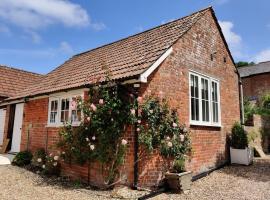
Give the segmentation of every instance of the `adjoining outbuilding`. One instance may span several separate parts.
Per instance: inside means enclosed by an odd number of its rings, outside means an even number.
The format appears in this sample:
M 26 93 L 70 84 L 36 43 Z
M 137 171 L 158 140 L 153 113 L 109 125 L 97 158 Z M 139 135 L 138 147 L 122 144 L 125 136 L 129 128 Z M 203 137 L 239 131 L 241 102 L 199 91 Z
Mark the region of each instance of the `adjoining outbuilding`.
M 4 146 L 8 145 L 6 150 L 10 150 L 16 152 L 20 150 L 20 131 L 22 127 L 22 116 L 23 112 L 21 104 L 15 105 L 16 104 L 10 105 L 4 104 L 0 104 L 0 146 Z M 8 98 L 12 98 L 19 92 L 20 92 L 31 85 L 35 84 L 41 80 L 42 75 L 6 66 L 0 65 L 0 102 Z M 15 124 L 14 122 L 15 119 Z
M 262 62 L 251 66 L 239 67 L 238 70 L 242 81 L 243 87 L 243 95 L 250 100 L 258 100 L 259 97 L 267 93 L 270 93 L 270 61 L 265 61 L 267 62 Z
M 19 92 L 14 96 L 5 100 L 1 105 L 8 105 L 7 115 L 12 115 L 12 107 L 18 109 L 15 114 L 20 113 L 22 125 L 20 150 L 29 150 L 34 151 L 40 148 L 44 148 L 48 151 L 57 151 L 56 145 L 59 138 L 58 132 L 66 121 L 71 121 L 73 126 L 77 126 L 82 118 L 80 111 L 70 105 L 76 96 L 86 97 L 90 87 L 97 82 L 105 82 L 106 69 L 110 71 L 111 79 L 121 83 L 132 89 L 136 89 L 139 96 L 144 96 L 150 91 L 155 94 L 162 93 L 168 100 L 170 106 L 178 111 L 180 121 L 188 126 L 191 131 L 193 153 L 187 168 L 193 172 L 194 177 L 225 164 L 228 160 L 228 151 L 227 138 L 235 121 L 240 121 L 241 116 L 239 91 L 240 85 L 238 73 L 213 9 L 209 7 L 185 17 L 118 41 L 74 56 L 63 64 L 42 78 L 38 83 L 34 84 Z M 153 153 L 145 159 L 135 162 L 137 153 L 136 132 L 132 129 L 127 133 L 128 143 L 128 149 L 123 168 L 128 169 L 125 173 L 126 179 L 124 184 L 137 187 L 148 187 L 157 186 L 163 178 L 164 172 L 164 162 L 158 153 Z M 62 163 L 64 173 L 77 178 L 88 179 L 88 167 Z M 93 184 L 98 184 L 102 182 L 101 171 L 98 166 L 92 166 L 91 170 L 90 179 Z M 15 121 L 15 127 L 19 126 Z

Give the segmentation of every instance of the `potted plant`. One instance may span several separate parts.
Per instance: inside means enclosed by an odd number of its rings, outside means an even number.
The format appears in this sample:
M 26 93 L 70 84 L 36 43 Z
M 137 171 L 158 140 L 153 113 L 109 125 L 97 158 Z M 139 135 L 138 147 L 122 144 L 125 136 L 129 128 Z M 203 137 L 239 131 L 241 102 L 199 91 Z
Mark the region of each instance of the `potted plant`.
M 178 158 L 174 160 L 173 167 L 172 171 L 166 173 L 165 176 L 168 187 L 174 191 L 179 192 L 183 191 L 181 192 L 187 193 L 190 189 L 191 188 L 192 172 L 190 171 L 186 171 L 185 168 L 185 159 L 183 156 L 182 158 Z
M 252 148 L 248 146 L 248 139 L 247 135 L 244 130 L 244 129 L 239 122 L 235 123 L 232 129 L 231 142 L 230 153 L 231 159 L 231 163 L 234 164 L 250 165 L 252 163 L 254 155 L 253 149 Z
M 179 126 L 179 128 L 173 138 L 165 142 L 165 145 L 162 145 L 162 148 L 161 153 L 166 156 L 166 152 L 168 153 L 169 157 L 173 159 L 173 161 L 170 168 L 169 167 L 169 171 L 165 173 L 165 179 L 168 187 L 175 192 L 180 192 L 187 193 L 190 189 L 191 187 L 192 173 L 191 171 L 187 171 L 185 166 L 186 162 L 187 155 L 191 152 L 191 144 L 190 139 L 189 132 L 185 126 Z M 167 150 L 165 149 L 168 148 Z

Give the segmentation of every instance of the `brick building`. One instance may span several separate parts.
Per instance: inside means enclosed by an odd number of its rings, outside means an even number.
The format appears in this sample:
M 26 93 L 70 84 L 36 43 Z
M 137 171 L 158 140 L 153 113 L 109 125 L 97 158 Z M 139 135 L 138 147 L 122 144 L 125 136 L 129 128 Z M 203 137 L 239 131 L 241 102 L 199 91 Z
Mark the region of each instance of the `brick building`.
M 37 83 L 40 79 L 41 79 L 42 75 L 37 74 L 5 66 L 0 65 L 0 102 L 4 100 L 5 99 L 13 97 L 19 92 L 23 90 L 30 85 Z M 3 138 L 7 138 L 12 139 L 12 133 L 10 133 L 4 137 L 5 119 L 5 118 L 10 116 L 6 114 L 6 105 L 1 104 L 3 105 L 0 105 L 0 145 L 4 144 L 3 143 Z M 5 127 L 9 126 L 13 126 L 13 124 L 10 124 Z M 13 145 L 12 144 L 11 142 L 9 148 Z M 12 131 L 13 127 L 9 129 Z M 9 120 L 12 121 L 14 120 Z
M 188 16 L 107 45 L 76 55 L 59 67 L 44 77 L 41 82 L 19 93 L 15 97 L 7 99 L 5 103 L 11 106 L 15 103 L 22 105 L 23 109 L 22 125 L 21 150 L 28 148 L 32 151 L 41 147 L 53 151 L 58 140 L 58 132 L 64 118 L 61 113 L 67 112 L 70 117 L 74 117 L 69 104 L 73 97 L 78 95 L 85 96 L 88 87 L 95 82 L 97 77 L 100 77 L 99 81 L 103 81 L 105 74 L 104 65 L 110 70 L 112 79 L 116 80 L 130 87 L 138 87 L 139 95 L 143 96 L 149 89 L 154 93 L 162 92 L 169 101 L 170 107 L 177 109 L 181 123 L 186 124 L 191 130 L 193 153 L 191 160 L 187 165 L 188 169 L 193 171 L 194 176 L 202 173 L 224 164 L 228 160 L 226 139 L 235 121 L 240 121 L 239 82 L 238 73 L 216 17 L 211 7 L 192 14 Z M 148 158 L 141 160 L 137 169 L 134 163 L 134 158 L 137 154 L 134 141 L 136 132 L 132 126 L 127 134 L 128 140 L 128 149 L 124 166 L 127 179 L 125 183 L 129 185 L 137 185 L 143 187 L 157 186 L 163 177 L 164 169 L 163 161 L 158 153 L 150 154 Z M 87 179 L 87 166 L 63 165 L 63 172 L 77 178 Z M 92 166 L 90 179 L 93 184 L 98 184 L 102 182 L 99 165 Z
M 240 75 L 242 80 L 243 88 L 243 95 L 251 100 L 257 100 L 259 96 L 270 92 L 270 61 L 266 61 L 268 62 L 262 62 L 258 64 L 251 66 L 242 67 L 238 69 Z

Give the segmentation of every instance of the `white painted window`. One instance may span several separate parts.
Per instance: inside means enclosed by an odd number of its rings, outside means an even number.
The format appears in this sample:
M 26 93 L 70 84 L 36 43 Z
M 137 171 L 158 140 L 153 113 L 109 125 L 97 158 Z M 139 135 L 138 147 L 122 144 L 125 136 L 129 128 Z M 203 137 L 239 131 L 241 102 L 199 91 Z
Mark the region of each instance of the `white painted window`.
M 58 114 L 58 100 L 51 100 L 50 103 L 50 109 L 49 114 L 50 112 L 50 116 L 49 119 L 51 124 L 56 123 Z
M 190 124 L 192 125 L 221 126 L 220 109 L 220 100 L 219 85 L 219 81 L 215 79 L 208 76 L 193 72 L 191 72 L 189 77 L 190 87 Z
M 61 119 L 60 121 L 63 123 L 68 122 L 69 120 L 69 115 L 70 99 L 68 98 L 65 98 L 61 99 L 61 116 L 60 120 Z
M 71 124 L 75 126 L 79 125 L 82 119 L 82 112 L 77 105 L 77 98 L 78 96 L 83 97 L 83 93 L 80 89 L 81 93 L 76 92 L 64 93 L 55 94 L 49 97 L 48 121 L 48 126 L 61 126 L 65 123 L 68 122 L 73 123 Z

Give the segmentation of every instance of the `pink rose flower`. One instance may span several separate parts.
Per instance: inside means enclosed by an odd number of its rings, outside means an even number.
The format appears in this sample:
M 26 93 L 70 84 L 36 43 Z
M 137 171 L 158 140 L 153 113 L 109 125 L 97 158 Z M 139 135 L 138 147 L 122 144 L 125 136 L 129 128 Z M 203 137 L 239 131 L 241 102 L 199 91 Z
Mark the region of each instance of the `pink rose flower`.
M 77 102 L 76 101 L 72 101 L 71 104 L 71 109 L 74 110 L 77 108 Z
M 93 111 L 95 112 L 97 109 L 97 107 L 92 103 L 90 106 Z
M 142 103 L 143 99 L 142 97 L 138 97 L 137 100 L 139 103 Z
M 140 130 L 140 128 L 137 128 L 138 133 Z
M 141 122 L 141 120 L 138 120 L 137 123 L 140 124 Z
M 91 150 L 94 150 L 95 148 L 95 146 L 93 145 L 89 145 Z
M 173 126 L 174 128 L 178 126 L 177 125 L 176 123 L 173 123 Z
M 91 120 L 91 118 L 89 117 L 87 117 L 87 121 L 90 122 Z
M 104 104 L 104 100 L 103 99 L 99 99 L 99 104 L 102 105 Z
M 125 146 L 125 144 L 126 146 L 128 142 L 126 141 L 128 140 L 122 139 L 121 144 Z
M 137 114 L 136 113 L 135 109 L 131 109 L 131 114 L 133 115 Z
M 173 146 L 172 142 L 169 142 L 167 143 L 168 147 L 172 147 Z
M 185 136 L 181 134 L 180 137 L 180 141 L 183 142 L 185 138 Z

